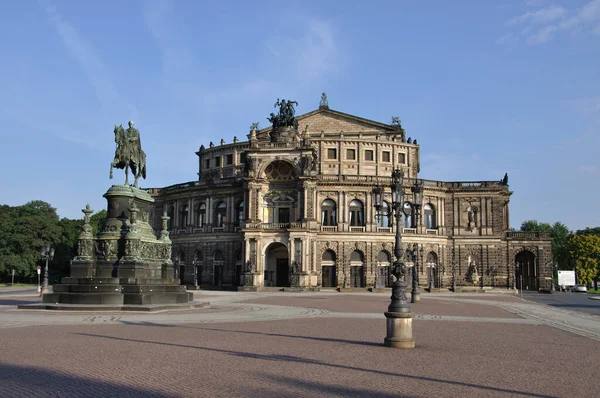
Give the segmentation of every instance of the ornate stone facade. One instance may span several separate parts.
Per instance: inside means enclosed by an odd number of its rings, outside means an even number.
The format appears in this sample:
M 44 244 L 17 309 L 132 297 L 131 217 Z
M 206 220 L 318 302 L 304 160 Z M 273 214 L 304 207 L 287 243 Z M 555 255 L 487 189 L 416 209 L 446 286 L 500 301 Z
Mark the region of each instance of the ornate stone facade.
M 155 199 L 152 223 L 159 230 L 163 211 L 170 216 L 169 228 L 173 245 L 172 260 L 179 267 L 181 283 L 209 288 L 252 288 L 296 286 L 305 289 L 348 287 L 368 288 L 389 285 L 389 266 L 393 260 L 395 228 L 402 228 L 404 248 L 418 244 L 419 283 L 425 287 L 448 289 L 455 284 L 458 289 L 512 288 L 523 280 L 523 287 L 532 290 L 550 288 L 551 242 L 547 234 L 509 232 L 509 202 L 511 194 L 507 177 L 497 181 L 446 182 L 423 179 L 420 175 L 420 149 L 416 139 L 408 138 L 397 117 L 390 125 L 331 110 L 327 104 L 314 111 L 297 117 L 297 126 L 259 129 L 254 124 L 245 142 L 235 140 L 230 144 L 201 146 L 197 154 L 199 161 L 198 180 L 162 188 L 147 189 Z M 384 197 L 389 209 L 391 202 L 391 172 L 397 167 L 404 171 L 405 200 L 411 203 L 413 186 L 417 180 L 423 184 L 423 202 L 416 212 L 402 218 L 402 225 L 396 227 L 392 216 L 375 210 L 372 193 L 375 186 L 385 187 Z M 414 259 L 411 255 L 405 259 L 410 267 Z

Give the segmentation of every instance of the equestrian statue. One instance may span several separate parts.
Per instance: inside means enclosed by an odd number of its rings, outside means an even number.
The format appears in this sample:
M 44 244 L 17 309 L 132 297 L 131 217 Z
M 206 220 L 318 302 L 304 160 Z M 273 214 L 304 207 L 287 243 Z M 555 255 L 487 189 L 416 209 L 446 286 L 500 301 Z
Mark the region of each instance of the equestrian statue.
M 110 169 L 110 177 L 112 180 L 113 174 L 113 167 L 120 169 L 125 169 L 125 185 L 129 185 L 128 180 L 129 169 L 131 169 L 134 178 L 134 182 L 133 186 L 137 188 L 140 176 L 146 179 L 146 155 L 141 146 L 140 133 L 134 126 L 133 122 L 129 121 L 127 130 L 124 129 L 122 125 L 115 126 L 114 131 L 116 146 L 115 156 Z

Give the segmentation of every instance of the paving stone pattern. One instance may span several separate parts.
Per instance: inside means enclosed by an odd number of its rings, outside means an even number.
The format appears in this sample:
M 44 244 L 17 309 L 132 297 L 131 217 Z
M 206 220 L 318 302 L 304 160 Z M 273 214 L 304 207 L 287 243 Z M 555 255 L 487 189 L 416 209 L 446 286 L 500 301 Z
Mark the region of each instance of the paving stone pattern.
M 0 397 L 300 397 L 398 397 L 515 396 L 538 397 L 591 396 L 585 380 L 597 380 L 597 358 L 600 351 L 600 318 L 528 302 L 504 295 L 422 295 L 422 303 L 411 307 L 415 313 L 414 330 L 417 346 L 414 350 L 398 350 L 382 347 L 386 324 L 383 312 L 389 300 L 386 294 L 256 293 L 197 292 L 194 299 L 211 301 L 211 309 L 147 314 L 115 313 L 66 313 L 51 311 L 16 310 L 16 302 L 36 301 L 34 296 L 16 293 L 0 296 Z M 383 305 L 382 312 L 373 311 Z

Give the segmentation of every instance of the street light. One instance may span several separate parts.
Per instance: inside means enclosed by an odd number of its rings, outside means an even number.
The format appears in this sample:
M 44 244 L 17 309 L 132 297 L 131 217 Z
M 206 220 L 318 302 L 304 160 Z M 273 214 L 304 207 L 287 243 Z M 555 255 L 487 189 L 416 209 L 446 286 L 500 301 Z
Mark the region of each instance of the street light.
M 40 260 L 45 261 L 44 278 L 40 296 L 50 292 L 48 281 L 48 263 L 53 260 L 54 255 L 55 251 L 54 247 L 48 242 L 41 250 L 40 254 L 42 259 Z
M 411 303 L 420 303 L 420 293 L 418 285 L 419 283 L 419 257 L 421 257 L 423 249 L 419 247 L 418 243 L 414 243 L 412 247 L 409 246 L 408 251 L 411 255 L 413 262 L 413 273 L 412 284 L 411 299 Z
M 198 286 L 198 270 L 197 268 L 200 263 L 197 259 L 194 259 L 192 262 L 194 273 L 194 284 L 197 289 Z
M 385 346 L 396 348 L 415 348 L 415 341 L 412 335 L 412 314 L 406 296 L 406 289 L 407 287 L 405 266 L 402 258 L 403 254 L 402 246 L 401 225 L 401 213 L 403 205 L 403 174 L 402 170 L 397 168 L 392 173 L 391 191 L 392 195 L 392 207 L 396 223 L 394 251 L 395 260 L 393 263 L 392 274 L 396 278 L 392 284 L 392 289 L 391 302 L 388 307 L 388 311 L 384 313 L 387 325 L 387 333 L 384 342 Z M 378 214 L 384 208 L 383 201 L 384 188 L 378 186 L 373 189 L 374 206 Z

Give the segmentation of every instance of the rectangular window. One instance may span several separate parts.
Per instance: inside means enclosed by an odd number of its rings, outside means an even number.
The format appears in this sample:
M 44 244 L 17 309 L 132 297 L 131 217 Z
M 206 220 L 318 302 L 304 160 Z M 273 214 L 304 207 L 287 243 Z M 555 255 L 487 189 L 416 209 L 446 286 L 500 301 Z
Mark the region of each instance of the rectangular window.
M 386 152 L 382 152 L 382 161 L 385 162 L 390 162 L 390 152 L 384 151 Z
M 365 150 L 365 160 L 368 161 L 373 161 L 373 150 Z
M 327 151 L 327 158 L 330 159 L 337 159 L 337 152 L 335 148 L 328 148 Z
M 406 162 L 406 155 L 403 153 L 399 153 L 398 156 L 398 163 L 403 164 L 407 163 Z
M 347 160 L 355 160 L 355 149 L 347 149 L 347 153 L 346 156 Z
M 229 154 L 227 155 L 226 156 L 226 164 L 228 165 L 232 165 L 233 163 L 233 154 Z
M 214 164 L 215 162 L 215 167 L 220 167 L 221 165 L 221 158 L 219 157 L 215 157 L 214 160 L 215 160 Z
M 247 158 L 247 154 L 245 152 L 240 154 L 240 163 L 246 163 Z
M 289 223 L 290 221 L 290 209 L 288 208 L 279 208 L 278 211 L 278 222 L 281 223 Z
M 206 159 L 205 162 L 205 168 L 208 169 L 210 168 L 210 159 Z

